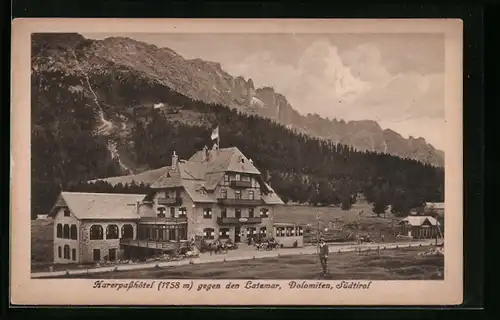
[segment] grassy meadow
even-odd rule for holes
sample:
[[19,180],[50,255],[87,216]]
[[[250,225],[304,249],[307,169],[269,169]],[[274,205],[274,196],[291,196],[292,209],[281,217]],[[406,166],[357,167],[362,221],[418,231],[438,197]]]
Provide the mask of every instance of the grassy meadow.
[[429,248],[419,247],[380,251],[380,253],[373,251],[360,253],[354,252],[336,253],[330,254],[329,267],[329,274],[325,277],[321,276],[321,267],[316,255],[308,255],[286,256],[239,261],[235,261],[188,265],[155,269],[110,272],[98,274],[65,276],[61,278],[123,279],[201,279],[205,278],[216,279],[318,279],[322,278],[338,280],[444,280],[444,257],[439,255],[420,255],[420,253],[430,250]]
[[53,222],[50,218],[49,220],[31,220],[31,257],[32,265],[42,264],[49,263],[53,261],[53,239],[54,235]]
[[383,234],[386,242],[396,241],[395,237],[397,222],[401,219],[395,217],[390,213],[378,217],[372,212],[370,204],[364,203],[357,203],[349,210],[345,211],[338,207],[317,207],[294,205],[289,205],[277,207],[275,211],[275,223],[293,223],[304,226],[310,225],[311,231],[309,235],[306,232],[303,239],[308,242],[308,238],[315,236],[318,222],[316,217],[319,213],[319,223],[321,232],[327,241],[331,239],[344,237],[351,233],[354,235],[363,235],[370,234],[373,240],[379,241]]

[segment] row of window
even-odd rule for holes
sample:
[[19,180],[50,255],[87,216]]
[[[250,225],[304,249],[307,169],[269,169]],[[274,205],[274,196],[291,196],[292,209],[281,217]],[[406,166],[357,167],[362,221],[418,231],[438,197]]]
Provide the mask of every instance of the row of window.
[[[108,255],[104,257],[104,260],[114,261],[117,260],[117,249],[115,248],[110,248],[108,251]],[[101,250],[99,249],[93,249],[93,260],[94,262],[98,262],[102,260],[101,257]]]
[[59,238],[77,240],[77,226],[74,224],[70,226],[71,225],[66,224],[62,225],[63,224],[57,224],[56,231],[56,237]]
[[[203,217],[206,219],[212,219],[212,209],[210,208],[204,208],[203,211]],[[263,218],[267,218],[269,214],[269,210],[263,207],[260,211],[260,217]],[[235,212],[235,218],[241,218],[242,216],[242,210],[236,207]],[[255,217],[254,211],[253,207],[246,210],[248,210],[248,217],[251,218]],[[227,218],[227,209],[222,207],[221,212],[221,217],[223,218]]]
[[[242,191],[240,190],[235,190],[234,192],[234,196],[236,200],[240,200],[243,199],[242,196]],[[248,200],[255,200],[255,193],[253,190],[249,190],[248,193]],[[221,189],[221,198],[223,199],[227,199],[227,190],[225,189]]]
[[[57,238],[77,240],[78,238],[77,233],[77,227],[75,224],[71,225],[65,224],[57,224],[56,229],[56,236]],[[104,234],[102,226],[98,225],[92,225],[90,229],[90,240],[102,240]],[[119,239],[119,229],[117,225],[112,224],[106,227],[106,239]],[[134,234],[132,225],[127,224],[122,227],[122,238],[133,238]]]
[[[64,259],[69,260],[76,261],[76,248],[70,249],[69,245],[64,245],[64,249],[60,246],[58,246],[58,256],[60,259]],[[70,257],[70,253],[71,251],[71,255]]]
[[[162,218],[166,217],[167,208],[160,206],[156,208],[158,212],[157,215],[157,217],[162,217]],[[178,209],[178,213],[177,217],[182,218],[187,216],[187,209],[184,207],[182,207]],[[171,218],[175,218],[176,217],[175,212],[176,207],[170,207],[169,213],[169,217]]]
[[138,231],[138,239],[141,240],[164,241],[168,241],[187,240],[187,225],[149,225],[139,226]]
[[237,174],[232,175],[226,174],[224,176],[224,182],[237,181],[251,181],[251,180],[250,176],[246,175],[242,175],[237,173]]
[[[257,228],[253,227],[247,227],[246,233],[247,237],[255,236],[259,233],[260,235],[265,236],[266,234],[266,227],[261,227],[257,233]],[[203,230],[203,238],[207,240],[215,239],[215,229],[213,228],[206,228],[204,229]],[[229,239],[230,237],[230,229],[228,228],[219,228],[219,239]]]
[[[92,225],[90,228],[90,240],[104,240],[104,228],[100,225]],[[111,224],[106,227],[106,239],[119,239],[120,237],[119,230],[118,226],[114,224]],[[127,239],[134,239],[134,230],[132,224],[124,224],[121,229],[121,237]]]
[[277,227],[276,230],[276,237],[283,237],[298,236],[303,235],[303,227],[299,226],[297,227]]
[[[70,249],[69,245],[64,245],[64,247],[58,246],[58,257],[61,259],[76,261],[77,260],[76,253],[76,249],[74,248]],[[103,257],[107,260],[114,261],[117,259],[117,248],[113,248],[108,250],[108,257]],[[93,249],[93,261],[97,262],[102,260],[101,259],[101,250],[99,249]]]

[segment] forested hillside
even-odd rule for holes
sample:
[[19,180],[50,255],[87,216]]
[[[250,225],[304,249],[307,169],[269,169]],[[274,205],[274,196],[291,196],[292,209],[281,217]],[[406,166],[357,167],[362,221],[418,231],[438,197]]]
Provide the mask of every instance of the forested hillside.
[[[81,190],[90,191],[89,186],[75,185],[77,182],[125,174],[131,171],[158,168],[170,164],[171,155],[174,150],[185,160],[205,145],[210,146],[210,132],[217,124],[220,129],[221,147],[236,146],[255,163],[285,201],[316,204],[340,204],[347,207],[354,201],[357,194],[361,192],[381,210],[392,204],[395,211],[404,212],[424,201],[444,201],[444,169],[391,155],[356,151],[351,147],[297,133],[274,121],[217,104],[194,100],[141,73],[122,66],[118,68],[108,61],[94,61],[85,67],[68,67],[68,62],[85,61],[84,49],[89,43],[79,41],[77,46],[61,49],[68,41],[63,41],[50,50],[67,50],[67,56],[58,55],[55,61],[50,62],[51,57],[47,52],[42,60],[37,53],[41,48],[34,45],[31,89],[32,101],[32,216],[50,210],[60,190]],[[94,187],[97,192],[130,192],[130,187],[126,191],[101,184]],[[119,147],[121,157],[117,157],[110,145]],[[147,186],[133,186],[132,191],[147,190]],[[123,164],[125,154],[131,166]],[[148,107],[161,102],[162,108]]]

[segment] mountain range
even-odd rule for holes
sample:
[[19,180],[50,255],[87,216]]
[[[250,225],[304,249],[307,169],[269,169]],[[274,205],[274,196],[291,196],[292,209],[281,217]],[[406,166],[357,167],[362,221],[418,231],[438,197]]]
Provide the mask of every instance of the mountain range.
[[[169,48],[159,48],[153,45],[122,37],[114,37],[101,40],[87,39],[78,34],[32,34],[32,74],[41,75],[57,72],[63,74],[68,81],[68,90],[75,96],[85,96],[92,104],[99,126],[96,130],[96,134],[110,138],[109,149],[113,156],[119,159],[127,158],[116,145],[117,139],[125,139],[132,128],[130,118],[138,113],[148,113],[150,109],[159,109],[176,121],[192,124],[210,125],[204,118],[195,112],[189,112],[178,105],[174,105],[169,101],[162,101],[161,97],[149,94],[133,95],[123,88],[133,86],[135,81],[169,89],[192,99],[212,104],[218,104],[236,109],[240,112],[270,119],[296,132],[350,146],[361,151],[373,151],[416,160],[437,166],[444,166],[444,152],[436,149],[422,138],[410,137],[406,139],[391,129],[382,129],[376,121],[368,120],[355,121],[331,120],[315,114],[302,115],[291,106],[286,97],[270,87],[256,88],[252,80],[229,74],[223,70],[221,64],[200,59],[186,59]],[[130,162],[122,165],[133,171],[141,169],[133,168],[134,164]]]

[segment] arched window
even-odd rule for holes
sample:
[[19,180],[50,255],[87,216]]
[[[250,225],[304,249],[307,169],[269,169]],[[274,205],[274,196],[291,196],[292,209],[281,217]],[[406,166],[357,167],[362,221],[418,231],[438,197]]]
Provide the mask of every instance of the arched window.
[[70,238],[74,240],[77,240],[77,226],[75,225],[71,225],[70,232]]
[[92,225],[90,229],[90,240],[102,240],[103,238],[103,230],[102,226],[98,225]]
[[61,246],[58,246],[58,257],[61,258],[62,258],[62,250]]
[[63,237],[64,239],[68,239],[70,238],[70,234],[69,234],[70,232],[69,225],[65,224],[63,228]]
[[65,245],[64,248],[64,259],[70,259],[70,249],[69,245]]
[[118,239],[119,237],[119,230],[117,225],[111,224],[113,225],[108,225],[106,231],[106,239]]
[[126,224],[122,226],[121,234],[122,232],[122,238],[127,239],[133,239],[134,235],[134,233],[133,226],[129,224]]
[[62,224],[58,223],[60,224],[57,224],[57,228],[56,235],[57,238],[62,238],[62,232],[63,234],[62,229],[63,229]]

